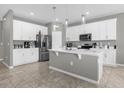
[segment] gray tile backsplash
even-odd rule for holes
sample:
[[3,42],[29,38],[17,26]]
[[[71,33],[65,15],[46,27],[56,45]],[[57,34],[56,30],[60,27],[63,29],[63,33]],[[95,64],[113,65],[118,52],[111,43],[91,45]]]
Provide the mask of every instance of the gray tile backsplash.
[[100,44],[104,47],[106,45],[108,45],[114,47],[115,44],[116,46],[116,40],[100,40],[96,41],[70,41],[68,42],[73,43],[73,47],[77,47],[78,45],[87,44],[97,43],[99,47],[100,45]]

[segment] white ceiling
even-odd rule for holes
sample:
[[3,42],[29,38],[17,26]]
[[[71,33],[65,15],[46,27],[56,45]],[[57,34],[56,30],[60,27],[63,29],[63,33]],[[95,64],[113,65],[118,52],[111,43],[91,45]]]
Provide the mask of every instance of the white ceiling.
[[[70,5],[66,4],[59,4],[55,5],[51,4],[32,4],[34,5],[28,4],[14,4],[16,5],[12,4],[0,4],[0,17],[3,17],[6,12],[10,9],[12,9],[13,10],[15,15],[21,17],[27,18],[32,20],[35,21],[45,24],[46,24],[54,20],[54,16],[52,8],[54,6],[58,7],[56,9],[56,15],[60,22],[64,22],[65,18],[67,17],[69,18],[69,22],[70,24],[73,23],[77,22],[81,20],[81,14],[83,14],[87,11],[91,12],[90,13],[87,17],[88,19],[93,18],[101,17],[104,16],[111,15],[119,13],[124,12],[124,5],[122,4],[68,4]],[[34,15],[32,16],[31,17],[30,12],[34,12]]]

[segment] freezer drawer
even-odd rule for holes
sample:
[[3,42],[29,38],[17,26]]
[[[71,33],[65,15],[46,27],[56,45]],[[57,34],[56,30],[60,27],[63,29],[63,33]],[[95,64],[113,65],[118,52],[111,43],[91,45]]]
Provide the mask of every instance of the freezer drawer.
[[49,61],[49,52],[41,52],[40,57],[40,62],[45,61]]

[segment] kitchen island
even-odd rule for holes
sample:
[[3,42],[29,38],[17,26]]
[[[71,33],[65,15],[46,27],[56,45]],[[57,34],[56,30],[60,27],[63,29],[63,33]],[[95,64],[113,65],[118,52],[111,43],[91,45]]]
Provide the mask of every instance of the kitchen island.
[[103,52],[101,51],[91,50],[81,49],[73,50],[57,49],[50,49],[49,52],[50,50],[50,55],[49,68],[57,71],[62,72],[69,75],[85,80],[96,84],[100,82],[99,81],[102,75],[103,67]]

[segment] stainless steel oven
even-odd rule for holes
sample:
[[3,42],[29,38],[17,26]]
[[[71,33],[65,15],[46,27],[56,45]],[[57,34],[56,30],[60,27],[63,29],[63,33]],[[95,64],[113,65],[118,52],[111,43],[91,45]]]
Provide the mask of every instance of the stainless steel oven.
[[92,39],[92,34],[90,33],[86,34],[82,34],[79,36],[79,40],[82,41],[91,41]]

